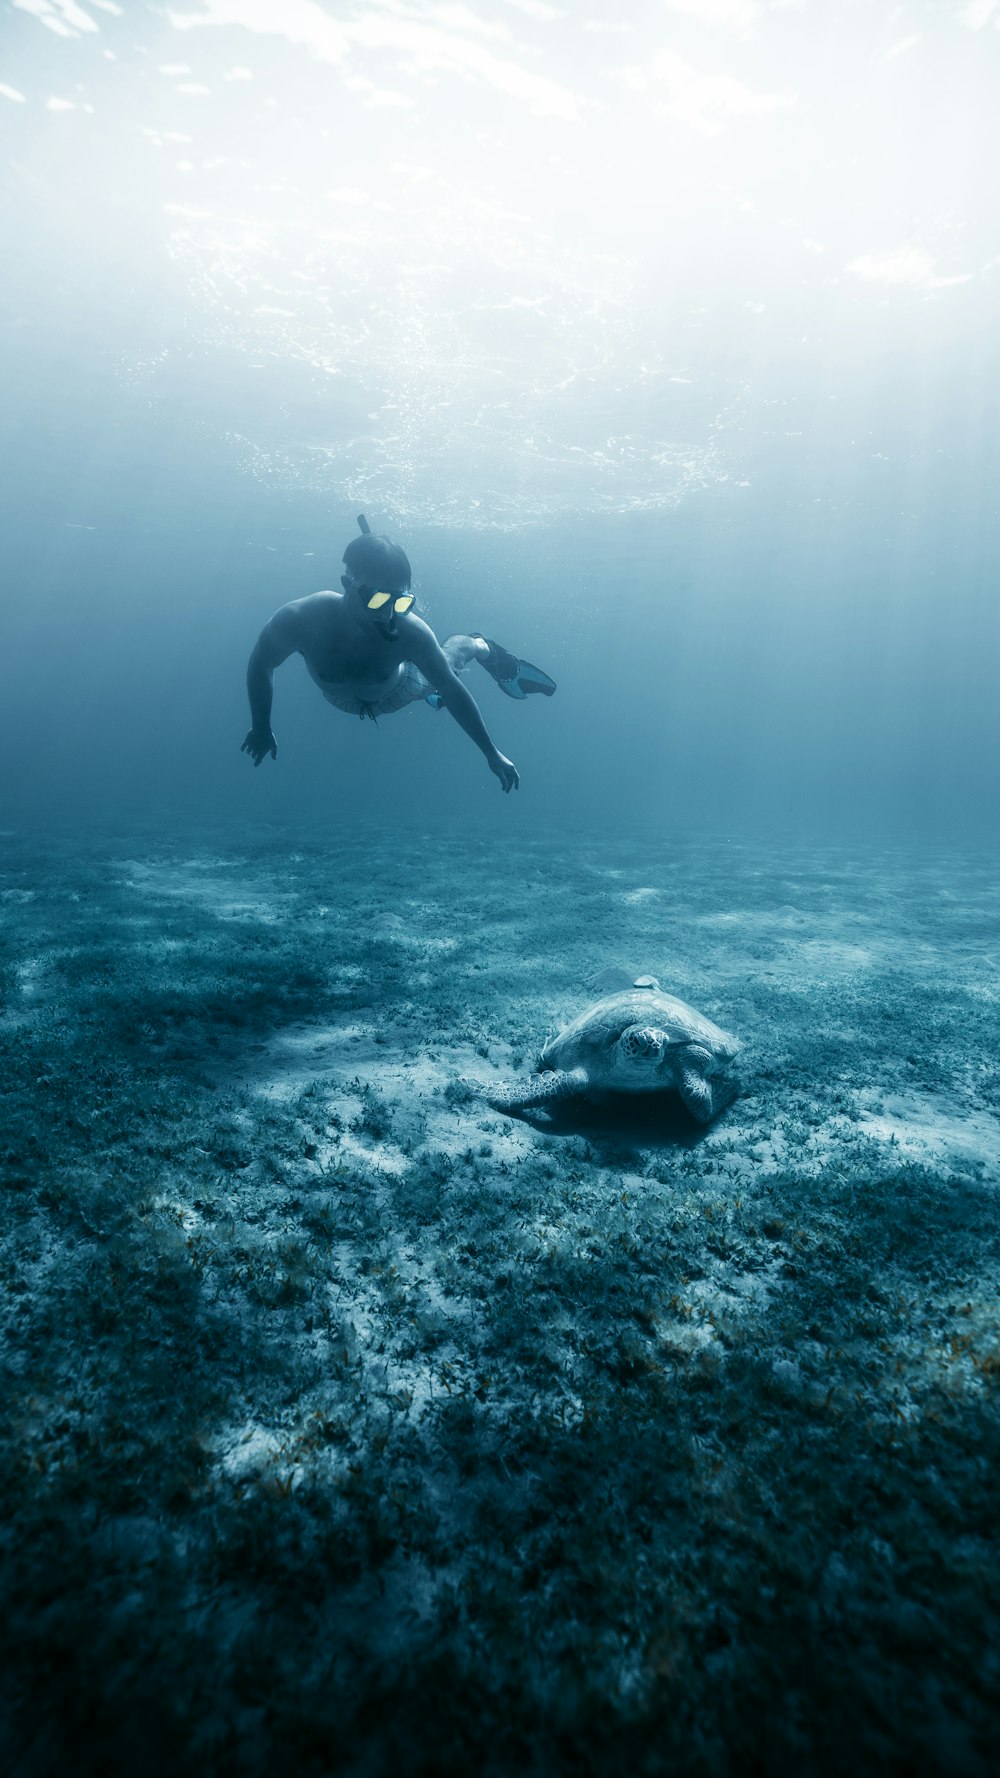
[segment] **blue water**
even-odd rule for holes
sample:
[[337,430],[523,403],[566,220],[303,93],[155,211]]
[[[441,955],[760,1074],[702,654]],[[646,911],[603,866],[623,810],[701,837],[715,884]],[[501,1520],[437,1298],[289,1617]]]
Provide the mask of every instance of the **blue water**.
[[[997,131],[995,10],[984,0],[954,14],[887,5],[768,8],[747,0],[594,9],[585,21],[543,6],[300,8],[206,0],[165,16],[84,0],[56,0],[6,13],[0,67],[5,277],[0,295],[7,814],[55,820],[353,818],[595,826],[861,832],[919,842],[992,837],[1000,755],[994,220],[982,173]],[[255,773],[243,755],[245,660],[263,621],[286,600],[337,584],[359,510],[409,552],[422,611],[439,633],[480,629],[553,673],[558,698],[513,706],[475,669],[470,682],[496,741],[521,770],[521,793],[504,804],[479,755],[449,719],[420,706],[365,728],[327,708],[295,660],[278,673],[274,719],[281,755]]]

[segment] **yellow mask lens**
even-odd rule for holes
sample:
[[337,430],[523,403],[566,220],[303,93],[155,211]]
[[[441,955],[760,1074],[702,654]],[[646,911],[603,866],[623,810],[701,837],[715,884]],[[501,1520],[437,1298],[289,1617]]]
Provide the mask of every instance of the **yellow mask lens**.
[[400,595],[395,595],[387,591],[374,591],[367,601],[367,608],[371,610],[381,610],[389,601],[393,601],[393,609],[395,613],[402,614],[409,610],[414,602],[415,596],[411,593]]

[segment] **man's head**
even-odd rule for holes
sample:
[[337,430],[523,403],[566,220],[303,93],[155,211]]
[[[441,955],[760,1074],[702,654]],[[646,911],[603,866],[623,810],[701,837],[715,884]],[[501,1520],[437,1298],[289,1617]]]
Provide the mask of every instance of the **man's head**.
[[[366,534],[352,540],[344,551],[342,584],[346,593],[357,598],[362,608],[367,611],[369,597],[377,592],[402,595],[408,592],[411,584],[411,568],[404,551],[385,536]],[[396,616],[391,599],[382,602],[379,609],[371,613],[371,622],[387,636],[396,634]]]

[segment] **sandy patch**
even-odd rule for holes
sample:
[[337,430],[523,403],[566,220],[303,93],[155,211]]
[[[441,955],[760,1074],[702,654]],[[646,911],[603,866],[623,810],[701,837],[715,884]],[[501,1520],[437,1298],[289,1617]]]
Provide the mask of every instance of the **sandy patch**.
[[986,1170],[1000,1183],[1000,1120],[981,1110],[949,1113],[929,1098],[902,1094],[884,1096],[879,1110],[864,1113],[860,1120],[860,1130],[873,1138],[893,1145],[909,1158],[936,1165],[943,1161],[962,1167],[970,1164]]

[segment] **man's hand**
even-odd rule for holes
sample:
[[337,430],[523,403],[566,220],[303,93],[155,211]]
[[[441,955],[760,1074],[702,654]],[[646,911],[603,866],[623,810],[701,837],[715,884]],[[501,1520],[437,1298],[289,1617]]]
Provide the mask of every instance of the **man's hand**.
[[243,742],[241,750],[251,755],[255,767],[259,767],[264,757],[268,754],[275,760],[277,756],[276,741],[272,731],[268,728],[261,731],[251,729]]
[[519,774],[511,761],[498,752],[490,761],[490,769],[499,780],[505,794],[517,789],[519,785]]

